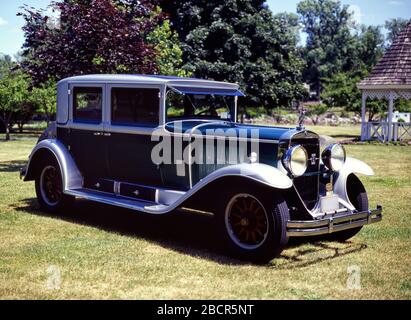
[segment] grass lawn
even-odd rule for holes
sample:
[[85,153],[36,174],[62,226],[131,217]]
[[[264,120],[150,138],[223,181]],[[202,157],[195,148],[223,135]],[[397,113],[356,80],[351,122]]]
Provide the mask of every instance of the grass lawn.
[[[309,125],[304,127],[308,128],[307,129],[317,133],[321,135],[325,135],[330,136],[337,140],[344,140],[348,139],[359,138],[361,134],[361,125],[339,126],[315,125]],[[287,127],[293,127],[293,125],[272,124],[268,123],[262,123],[262,125],[269,125]]]
[[[57,299],[68,298],[173,299],[190,298],[221,299],[411,299],[411,146],[347,145],[348,155],[367,161],[375,170],[377,176],[361,178],[369,193],[371,206],[383,205],[384,217],[382,222],[366,227],[348,243],[327,242],[293,243],[279,258],[264,266],[246,264],[226,257],[220,253],[213,237],[211,218],[186,214],[160,217],[141,215],[128,211],[78,200],[74,209],[57,216],[50,216],[39,212],[35,198],[34,182],[20,182],[18,170],[25,162],[35,142],[34,138],[14,140],[10,142],[0,141],[0,299]],[[348,287],[351,269],[359,270],[361,288],[354,289]],[[343,134],[351,134],[339,128]]]

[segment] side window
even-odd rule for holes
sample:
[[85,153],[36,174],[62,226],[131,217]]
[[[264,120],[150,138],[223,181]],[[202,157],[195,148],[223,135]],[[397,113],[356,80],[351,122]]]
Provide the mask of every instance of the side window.
[[102,87],[74,87],[73,92],[73,120],[75,121],[96,123],[100,123],[102,120]]
[[134,125],[138,124],[147,125],[157,125],[159,121],[159,106],[160,102],[159,93],[159,89],[143,88],[112,88],[111,93],[111,124],[130,125]]

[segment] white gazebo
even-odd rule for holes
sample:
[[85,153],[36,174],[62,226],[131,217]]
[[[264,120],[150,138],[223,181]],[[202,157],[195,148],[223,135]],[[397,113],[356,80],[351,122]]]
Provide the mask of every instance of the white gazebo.
[[[362,117],[361,140],[379,140],[384,142],[411,139],[411,122],[393,122],[393,111],[394,101],[399,98],[411,99],[411,19],[408,24],[394,40],[391,46],[373,69],[369,76],[358,83],[357,87],[362,91]],[[387,99],[388,103],[388,115],[387,120],[375,122],[366,122],[366,106],[367,98]]]

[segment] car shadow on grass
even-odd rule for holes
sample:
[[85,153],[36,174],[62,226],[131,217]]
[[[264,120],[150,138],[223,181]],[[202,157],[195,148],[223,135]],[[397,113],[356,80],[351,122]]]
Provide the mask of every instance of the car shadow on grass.
[[289,246],[289,250],[284,250],[281,256],[271,262],[271,267],[278,269],[292,269],[301,268],[317,264],[328,260],[332,260],[341,257],[359,252],[367,248],[367,245],[363,243],[359,243],[352,241],[347,241],[342,243],[336,242],[326,241],[319,237],[313,238],[301,239],[291,239]]
[[[122,235],[142,238],[148,241],[153,242],[165,248],[181,253],[214,261],[221,264],[234,265],[248,265],[249,263],[234,259],[226,255],[217,241],[215,219],[211,216],[201,215],[176,211],[171,214],[158,216],[141,213],[83,200],[77,200],[73,208],[62,211],[60,215],[54,216],[40,211],[36,199],[32,198],[24,200],[14,207],[15,210],[40,216],[44,216],[93,227],[110,232],[115,232]],[[322,242],[313,242],[309,243],[300,239],[291,241],[290,246],[277,258],[262,267],[281,269],[300,268],[360,251],[366,248],[366,244]]]

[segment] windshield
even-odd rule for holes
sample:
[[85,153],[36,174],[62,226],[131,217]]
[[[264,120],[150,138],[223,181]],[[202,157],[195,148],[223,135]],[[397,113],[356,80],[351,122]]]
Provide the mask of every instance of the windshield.
[[167,92],[166,106],[166,110],[167,121],[182,119],[190,119],[194,118],[223,120],[230,121],[234,121],[234,115],[235,97],[231,96],[204,94],[181,94],[171,90]]

